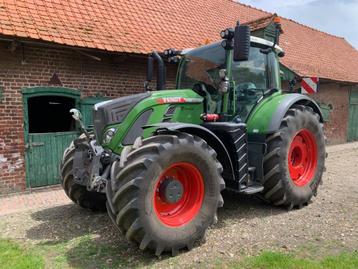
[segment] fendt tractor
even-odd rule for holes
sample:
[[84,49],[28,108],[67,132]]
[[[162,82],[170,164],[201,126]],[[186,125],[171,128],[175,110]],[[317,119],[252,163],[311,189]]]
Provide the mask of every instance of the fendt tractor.
[[[86,130],[81,121],[81,113],[75,109],[70,111],[82,127],[83,134],[65,150],[61,164],[62,185],[68,196],[80,206],[95,210],[106,208],[113,222],[129,241],[136,242],[142,250],[151,249],[159,256],[163,252],[171,252],[174,256],[182,249],[190,249],[202,240],[208,227],[217,221],[217,211],[224,203],[221,192],[225,190],[248,195],[255,195],[276,206],[291,208],[301,208],[309,203],[321,182],[326,154],[322,114],[318,105],[306,95],[281,90],[279,59],[285,54],[278,44],[281,24],[276,20],[276,33],[274,42],[251,36],[249,27],[238,23],[234,28],[229,28],[221,32],[221,41],[194,49],[179,50],[169,49],[161,53],[153,52],[148,56],[147,79],[144,92],[99,103],[93,106],[93,131]],[[166,61],[178,63],[176,89],[165,90]],[[150,90],[151,83],[155,68],[157,72],[155,91]]]

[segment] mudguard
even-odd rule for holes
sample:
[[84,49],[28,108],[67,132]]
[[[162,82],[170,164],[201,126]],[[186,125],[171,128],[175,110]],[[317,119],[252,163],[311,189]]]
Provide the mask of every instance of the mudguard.
[[315,112],[319,114],[321,120],[323,123],[323,116],[318,104],[315,101],[308,97],[304,95],[300,94],[288,94],[279,105],[274,113],[270,123],[268,127],[268,132],[273,132],[279,129],[283,118],[287,112],[294,104],[298,104],[310,106]]
[[254,110],[251,114],[247,122],[248,130],[249,133],[254,133],[267,134],[275,132],[280,128],[281,122],[287,112],[293,105],[297,104],[309,106],[320,116],[320,121],[323,122],[323,116],[319,106],[316,102],[307,96],[301,94],[295,93],[291,93],[287,94],[276,94],[263,100]]
[[178,131],[188,133],[193,135],[198,136],[206,141],[210,147],[211,147],[216,151],[218,160],[222,165],[224,170],[223,175],[224,178],[230,180],[235,180],[233,164],[229,154],[225,146],[222,142],[213,132],[202,126],[194,124],[187,123],[165,122],[153,124],[142,127],[145,128],[156,128],[156,133],[165,132],[171,132]]

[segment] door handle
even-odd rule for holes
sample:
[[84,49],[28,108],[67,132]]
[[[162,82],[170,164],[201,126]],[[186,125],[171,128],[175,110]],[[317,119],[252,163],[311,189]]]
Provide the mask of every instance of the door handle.
[[42,146],[46,143],[42,142],[32,142],[31,145],[33,147],[37,147]]
[[25,149],[30,149],[32,147],[37,147],[42,146],[46,143],[42,142],[29,142],[31,143],[26,143],[25,145]]

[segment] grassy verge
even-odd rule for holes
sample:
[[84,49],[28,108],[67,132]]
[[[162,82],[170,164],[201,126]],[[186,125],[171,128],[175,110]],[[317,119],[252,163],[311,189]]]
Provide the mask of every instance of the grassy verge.
[[55,269],[72,268],[84,268],[88,269],[97,268],[129,268],[128,257],[123,257],[123,254],[119,252],[118,246],[109,244],[108,242],[98,242],[90,235],[85,235],[63,242],[48,242],[40,243],[35,246],[36,252],[43,256],[46,262],[46,267]]
[[40,256],[34,253],[33,251],[20,246],[12,241],[0,239],[0,268],[23,269],[33,269],[31,268],[37,269],[44,268],[44,259]]
[[[129,268],[131,264],[121,255],[119,255],[117,246],[112,246],[94,241],[88,234],[71,240],[60,242],[45,242],[32,245],[27,243],[23,244],[19,242],[4,239],[0,239],[0,269],[36,269],[49,268],[53,269],[76,268],[84,268],[88,269],[97,268]],[[138,265],[138,261],[134,264]]]
[[286,254],[278,252],[274,252],[266,251],[257,256],[246,258],[242,261],[238,262],[234,262],[226,265],[222,264],[217,265],[219,269],[223,267],[237,269],[235,268],[256,269],[342,269],[340,268],[349,269],[353,269],[358,268],[358,252],[348,253],[342,253],[336,256],[328,256],[321,259],[303,258],[298,258],[291,254]]
[[[67,241],[57,242],[44,242],[33,245],[25,244],[21,246],[13,241],[0,239],[0,268],[23,269],[59,268],[63,269],[68,268],[84,268],[88,269],[97,268],[134,268],[146,266],[147,267],[156,267],[156,263],[160,261],[150,254],[136,253],[136,250],[121,250],[114,244],[106,243],[99,241],[89,235],[85,235]],[[315,248],[321,248],[318,246],[310,246],[308,244],[288,254],[274,251],[264,251],[260,255],[249,257],[242,256],[235,260],[213,260],[201,265],[207,267],[225,268],[261,269],[353,269],[358,268],[358,252],[336,252],[338,255],[328,256],[314,252]],[[168,267],[180,267],[180,255],[174,258],[170,258],[165,262],[161,261],[160,268],[168,262]],[[196,264],[193,268],[202,266]]]

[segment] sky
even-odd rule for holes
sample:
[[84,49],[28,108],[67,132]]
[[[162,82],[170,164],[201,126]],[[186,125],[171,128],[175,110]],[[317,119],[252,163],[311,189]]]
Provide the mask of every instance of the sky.
[[298,22],[337,36],[343,37],[358,50],[358,0],[239,0],[238,2],[256,7],[273,13],[275,12],[279,15],[286,18],[292,19]]

